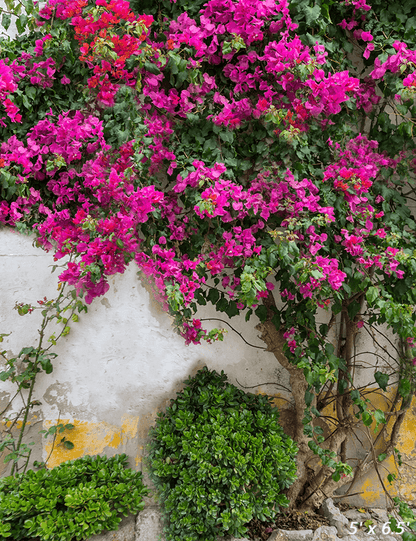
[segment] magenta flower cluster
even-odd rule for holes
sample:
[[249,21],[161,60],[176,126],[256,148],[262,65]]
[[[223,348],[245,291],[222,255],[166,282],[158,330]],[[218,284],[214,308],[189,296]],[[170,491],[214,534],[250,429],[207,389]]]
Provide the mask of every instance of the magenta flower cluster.
[[[409,51],[403,43],[395,42],[396,54],[376,66],[364,84],[347,71],[333,72],[327,68],[327,50],[317,42],[308,48],[295,33],[297,26],[291,19],[288,0],[209,0],[202,10],[199,24],[185,13],[172,22],[162,42],[150,31],[153,20],[149,15],[135,16],[125,0],[95,0],[93,14],[88,0],[50,0],[41,11],[39,26],[47,26],[52,17],[70,26],[79,45],[79,60],[91,71],[85,87],[97,105],[88,112],[70,111],[57,115],[52,111],[32,128],[24,142],[12,137],[1,145],[0,168],[13,177],[20,194],[12,202],[0,202],[0,223],[13,226],[34,216],[38,245],[54,252],[56,260],[70,258],[59,279],[74,286],[78,293],[84,292],[87,304],[108,290],[108,276],[123,272],[130,261],[135,260],[165,307],[180,313],[192,306],[211,280],[219,279],[224,297],[235,302],[238,310],[257,306],[274,286],[270,279],[252,274],[257,289],[255,297],[247,295],[246,283],[234,272],[268,255],[271,234],[279,250],[296,245],[288,257],[295,270],[280,292],[287,303],[301,297],[322,306],[345,285],[347,275],[342,269],[343,258],[349,258],[364,277],[377,270],[402,280],[406,271],[406,258],[402,248],[397,248],[383,222],[383,198],[372,191],[384,168],[397,169],[405,155],[394,160],[377,151],[377,143],[359,135],[343,146],[327,141],[334,152],[333,162],[324,168],[323,183],[296,176],[289,166],[284,173],[271,167],[260,170],[245,184],[235,180],[222,161],[209,166],[200,158],[185,170],[180,168],[175,151],[175,130],[191,115],[207,109],[206,119],[217,129],[233,131],[246,127],[253,121],[276,124],[274,141],[298,139],[314,125],[324,130],[352,97],[368,114],[379,101],[374,85],[386,72],[399,73],[401,65],[416,61],[416,51]],[[60,68],[47,52],[52,33],[46,33],[36,41],[33,54],[25,53],[13,61],[0,61],[0,98],[10,120],[20,122],[20,115],[10,98],[21,83],[49,89],[58,75],[63,86],[72,82],[59,74]],[[116,149],[105,143],[102,121],[93,113],[112,106],[121,87],[140,90],[135,102],[147,131]],[[345,0],[353,9],[353,18],[339,25],[367,45],[363,57],[370,58],[373,36],[357,27],[356,14],[363,18],[370,8],[363,0]],[[188,344],[208,338],[199,321],[184,316],[181,330]],[[321,188],[327,185],[345,212],[346,226],[337,224],[335,206],[326,204]],[[172,64],[185,66],[188,85],[168,85]],[[223,64],[222,76],[233,91],[223,91],[219,78],[201,69],[202,64],[213,68]],[[202,240],[197,227],[204,222],[220,231],[214,241],[208,232]],[[182,247],[200,242],[198,255],[191,258]],[[415,72],[403,78],[403,89],[416,86]],[[166,172],[172,182],[157,190],[158,175]],[[296,350],[295,330],[286,331],[290,351]],[[151,236],[144,238],[141,232],[153,226]],[[336,232],[331,239],[328,226]]]

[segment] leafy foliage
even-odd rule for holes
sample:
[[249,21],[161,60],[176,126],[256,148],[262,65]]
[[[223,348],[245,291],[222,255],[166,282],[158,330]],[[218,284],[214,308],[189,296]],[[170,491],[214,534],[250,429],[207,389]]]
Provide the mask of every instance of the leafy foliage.
[[50,470],[42,469],[38,471],[29,470],[25,473],[0,479],[0,539],[4,541],[9,538],[17,541],[33,537],[45,541],[61,541],[84,540],[105,530],[116,530],[121,520],[120,515],[136,513],[144,508],[143,497],[149,494],[142,481],[142,474],[127,468],[127,456],[123,454],[112,457],[88,456],[72,461],[65,462]]
[[264,520],[272,519],[278,511],[289,503],[282,492],[294,482],[296,470],[295,457],[297,448],[278,423],[278,410],[270,404],[270,399],[265,396],[245,393],[229,383],[224,373],[219,374],[204,368],[185,382],[185,388],[159,417],[150,434],[149,466],[168,519],[166,531],[169,540],[214,541],[217,535],[243,536],[246,532],[245,524],[253,518]]
[[[67,291],[65,286],[59,285],[59,293],[55,299],[44,298],[37,301],[36,305],[24,303],[16,303],[15,308],[20,316],[26,316],[36,311],[41,312],[42,319],[38,331],[38,338],[36,346],[27,346],[22,348],[16,356],[5,350],[0,350],[0,357],[3,361],[3,368],[0,372],[0,381],[13,383],[16,390],[9,403],[3,411],[2,426],[0,437],[0,452],[6,452],[4,463],[11,463],[11,474],[18,473],[24,473],[28,467],[34,443],[25,444],[23,440],[29,421],[29,417],[34,407],[40,405],[39,401],[35,400],[33,395],[38,374],[44,372],[49,375],[53,370],[53,362],[58,355],[50,350],[59,339],[69,334],[72,322],[78,322],[78,314],[87,311],[86,305],[76,296],[75,291]],[[74,445],[65,435],[56,440],[58,435],[73,428],[73,425],[59,423],[42,432],[45,438],[53,436],[52,450],[56,444],[68,449],[72,449]],[[12,406],[13,400],[26,391],[24,407],[13,411]],[[47,338],[47,332],[48,326],[55,323],[54,332]],[[7,334],[0,334],[0,343],[2,342]]]

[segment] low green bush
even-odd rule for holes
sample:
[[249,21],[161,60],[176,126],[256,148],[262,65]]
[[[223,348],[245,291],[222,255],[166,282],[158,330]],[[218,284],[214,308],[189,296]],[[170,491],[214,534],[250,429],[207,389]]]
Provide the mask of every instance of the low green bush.
[[121,520],[120,516],[138,512],[144,508],[143,498],[148,492],[142,481],[142,473],[127,469],[127,456],[123,454],[108,458],[86,456],[76,460],[66,462],[50,470],[43,469],[38,471],[29,470],[25,473],[0,479],[0,541],[17,541],[34,538],[44,541],[59,541],[84,540],[105,530],[116,530]]
[[165,533],[169,541],[214,541],[218,535],[231,535],[242,538],[247,531],[246,524],[253,518],[264,520],[273,519],[280,508],[288,505],[288,500],[282,492],[294,482],[296,470],[295,457],[298,448],[278,423],[278,410],[270,404],[270,397],[246,393],[227,382],[224,372],[209,371],[206,367],[185,382],[186,386],[171,403],[164,414],[159,412],[155,427],[151,428],[148,460],[151,478],[154,482],[167,519]]

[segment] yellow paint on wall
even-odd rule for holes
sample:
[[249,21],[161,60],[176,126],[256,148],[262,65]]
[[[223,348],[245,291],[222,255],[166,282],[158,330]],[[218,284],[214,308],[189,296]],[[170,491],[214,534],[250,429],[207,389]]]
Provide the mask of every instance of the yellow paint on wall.
[[[4,426],[6,429],[10,429],[13,423],[15,424],[14,425],[13,429],[16,430],[17,430],[21,429],[22,425],[22,421],[20,420],[19,420],[14,423],[14,422],[13,420],[8,420],[6,421],[2,420],[1,422]],[[30,424],[29,421],[28,424]]]
[[[380,463],[379,472],[386,487],[392,496],[399,495],[411,502],[415,501],[416,489],[416,444],[416,398],[414,398],[411,406],[401,427],[400,434],[397,444],[397,449],[402,455],[404,465],[397,470],[394,455]],[[364,477],[356,481],[352,492],[361,493],[359,497],[355,496],[355,502],[361,500],[361,506],[370,506],[381,499],[384,492],[376,471],[372,470]],[[368,406],[370,410],[380,409],[385,412],[395,395],[395,390],[390,393],[381,393],[379,389],[373,389],[365,396],[369,401]],[[384,451],[386,439],[390,436],[395,418],[391,415],[387,423],[385,436],[381,437],[375,447],[376,456]],[[377,429],[375,420],[367,430],[367,434],[375,440],[383,425],[379,425]],[[277,395],[273,395],[273,403],[280,409],[288,408],[286,403]],[[331,404],[321,414],[336,417],[335,405]],[[397,480],[391,486],[386,477],[390,473],[397,474]],[[368,445],[364,437],[363,442]]]
[[126,438],[133,438],[137,436],[139,425],[139,417],[137,416],[130,416],[126,415],[121,418],[122,432]]
[[373,480],[367,478],[359,488],[356,484],[354,490],[358,492],[362,492],[361,497],[366,503],[366,504],[370,505],[378,499],[380,495],[380,488],[378,482],[375,486]]
[[413,401],[412,406],[409,410],[403,422],[400,433],[399,438],[400,446],[400,450],[403,454],[408,455],[413,455],[416,459],[416,400],[414,397]]
[[[380,502],[380,498],[386,498],[384,491],[377,474],[374,470],[371,470],[366,477],[358,481],[354,485],[353,493],[357,492],[361,493],[359,497],[363,506],[370,506],[376,502]],[[386,477],[390,473],[399,474],[395,464],[394,457],[390,455],[382,464],[379,469],[380,474],[384,484],[391,496],[395,496],[400,493],[402,497],[406,497],[402,490],[400,479],[390,484]],[[390,502],[386,500],[386,505],[390,505]]]
[[281,409],[287,408],[288,402],[288,401],[289,400],[278,397],[274,397],[272,403],[272,405],[276,407],[280,410]]
[[135,461],[136,466],[137,466],[142,463],[144,454],[144,447],[145,446],[141,445],[137,448],[139,449],[138,455],[137,453]]
[[[95,423],[77,420],[61,419],[58,421],[63,424],[72,423],[74,428],[57,435],[53,452],[52,449],[52,438],[45,440],[44,447],[44,455],[49,458],[48,463],[48,467],[54,467],[65,461],[79,458],[85,455],[94,455],[102,453],[106,449],[110,448],[123,452],[119,448],[135,436],[140,418],[131,416],[123,420],[121,427],[104,422]],[[73,449],[66,449],[61,442],[61,437],[64,437],[75,445]],[[44,428],[47,429],[56,424],[56,420],[44,420]]]
[[269,394],[265,392],[261,386],[256,389],[256,390],[254,394],[259,395],[259,394],[263,395],[267,395],[271,397],[272,399],[272,405],[278,408],[279,409],[283,409],[287,408],[290,403],[288,399],[283,397],[279,394]]

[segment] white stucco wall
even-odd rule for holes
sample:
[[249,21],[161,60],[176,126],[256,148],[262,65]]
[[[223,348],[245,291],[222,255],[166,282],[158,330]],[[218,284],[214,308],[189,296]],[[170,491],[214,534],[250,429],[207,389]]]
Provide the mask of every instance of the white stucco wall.
[[[137,277],[137,268],[133,263],[124,274],[111,277],[109,293],[91,303],[88,314],[81,314],[79,322],[73,324],[69,335],[60,339],[56,347],[51,348],[58,354],[52,374],[41,373],[38,377],[34,399],[43,404],[34,408],[33,413],[46,423],[56,423],[58,418],[85,423],[85,429],[92,426],[103,433],[93,436],[98,440],[92,450],[103,451],[107,446],[105,423],[112,435],[127,426],[132,438],[125,438],[124,450],[140,461],[137,445],[142,446],[148,428],[161,408],[175,395],[188,375],[205,365],[218,371],[224,370],[232,383],[240,382],[244,387],[273,382],[288,386],[287,376],[271,354],[246,345],[241,338],[230,330],[223,343],[185,346],[184,340],[172,330],[170,318],[152,299]],[[36,345],[41,317],[40,310],[20,317],[14,308],[16,302],[35,303],[44,297],[55,298],[57,293],[58,270],[52,275],[53,255],[32,246],[32,239],[5,228],[0,228],[0,270],[1,282],[0,333],[13,333],[1,344],[10,356],[15,356],[24,347]],[[234,318],[230,323],[244,332],[245,339],[251,343],[263,347],[253,327]],[[13,385],[7,382],[0,385],[0,396],[4,405],[13,393]],[[263,385],[250,390],[276,393],[279,388],[274,385]],[[44,441],[43,458],[49,453],[48,444]],[[224,315],[211,312],[211,316],[220,317]],[[12,410],[18,409],[17,401]],[[104,446],[100,448],[100,438]],[[52,334],[53,328],[46,335]]]

